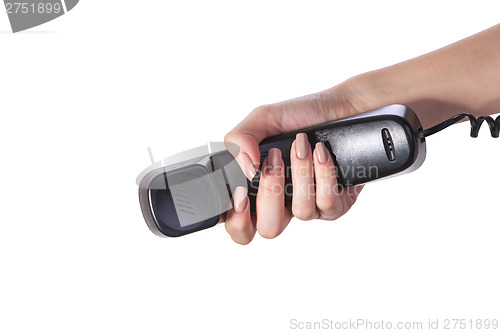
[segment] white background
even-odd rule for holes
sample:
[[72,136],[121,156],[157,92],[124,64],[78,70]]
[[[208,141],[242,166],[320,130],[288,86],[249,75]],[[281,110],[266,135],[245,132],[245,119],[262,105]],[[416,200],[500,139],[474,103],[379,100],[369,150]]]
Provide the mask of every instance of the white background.
[[218,141],[254,107],[326,89],[354,75],[418,56],[499,23],[497,1],[452,2],[422,1],[300,1],[83,1],[65,16],[24,33],[10,34],[7,16],[0,13],[0,185],[0,332],[288,332],[291,318],[303,321],[365,319],[376,321],[422,321],[451,318],[499,318],[499,191],[500,141],[491,139],[485,125],[478,139],[468,138],[468,124],[461,124],[428,139],[427,162],[415,173],[366,186],[355,207],[337,222],[293,220],[284,233],[272,241],[257,236],[250,246],[235,245],[221,226],[179,239],[161,239],[150,233],[143,220],[138,203],[135,178],[149,163],[147,146],[160,158],[212,141]]

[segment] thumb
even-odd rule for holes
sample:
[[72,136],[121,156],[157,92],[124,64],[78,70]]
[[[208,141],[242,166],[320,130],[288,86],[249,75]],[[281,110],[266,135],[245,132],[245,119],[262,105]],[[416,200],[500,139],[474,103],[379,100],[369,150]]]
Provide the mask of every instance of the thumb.
[[236,160],[246,176],[250,181],[254,178],[260,165],[260,158],[259,143],[267,137],[275,135],[281,132],[275,120],[276,116],[276,110],[273,104],[256,108],[239,124],[225,136],[224,141],[236,144],[240,149],[240,153],[236,156]]
[[252,180],[256,174],[260,163],[260,159],[259,142],[256,137],[251,134],[242,132],[236,129],[234,129],[225,136],[224,141],[229,142],[235,144],[239,147],[239,154],[235,157],[237,162],[241,168],[246,177],[250,180]]

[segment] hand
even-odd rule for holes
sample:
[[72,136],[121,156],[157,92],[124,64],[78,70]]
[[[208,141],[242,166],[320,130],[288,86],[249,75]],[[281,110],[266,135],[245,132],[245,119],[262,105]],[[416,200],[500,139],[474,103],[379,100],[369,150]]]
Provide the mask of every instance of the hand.
[[[500,83],[498,60],[500,53],[500,24],[475,35],[440,49],[404,62],[356,76],[337,86],[322,92],[275,104],[259,107],[249,114],[239,125],[226,135],[225,140],[239,145],[241,152],[236,159],[249,179],[253,178],[259,166],[260,156],[258,145],[264,138],[308,127],[353,114],[393,104],[405,104],[416,112],[425,129],[458,113],[468,112],[478,116],[498,112],[500,103],[497,88]],[[225,228],[234,241],[241,244],[249,244],[257,231],[265,238],[274,238],[284,230],[293,215],[304,220],[315,218],[333,220],[343,215],[353,204],[361,187],[350,188],[342,193],[336,193],[336,176],[332,166],[331,155],[321,164],[323,147],[320,143],[313,151],[306,151],[303,136],[299,135],[291,148],[292,180],[294,184],[292,207],[284,207],[283,191],[274,191],[283,187],[283,164],[280,151],[271,149],[265,161],[256,202],[256,215],[250,216],[249,201],[244,188],[237,188],[234,194],[234,209],[227,212]],[[313,193],[306,188],[313,188],[315,182],[316,189]]]
[[[338,190],[334,164],[329,152],[323,143],[318,143],[312,150],[305,134],[299,132],[291,148],[291,165],[293,188],[293,199],[291,207],[284,207],[284,166],[279,149],[271,149],[264,161],[256,202],[256,215],[251,215],[246,189],[241,187],[237,188],[234,195],[234,208],[227,213],[225,226],[232,239],[239,244],[249,244],[257,231],[263,238],[273,238],[281,234],[293,216],[303,220],[315,219],[334,220],[346,213],[354,203],[362,187],[349,188],[342,191]],[[259,167],[260,156],[259,143],[265,138],[323,123],[367,110],[358,94],[351,93],[347,82],[326,91],[270,105],[261,106],[253,111],[225,137],[225,141],[237,144],[240,148],[240,152],[236,159],[249,179],[254,177]]]

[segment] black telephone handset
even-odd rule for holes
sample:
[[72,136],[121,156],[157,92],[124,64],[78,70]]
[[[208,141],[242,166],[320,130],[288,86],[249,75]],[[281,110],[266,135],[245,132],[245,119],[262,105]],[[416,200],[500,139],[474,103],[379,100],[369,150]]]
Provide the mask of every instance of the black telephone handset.
[[[302,130],[265,139],[260,145],[261,167],[270,148],[280,148],[285,167],[285,204],[289,205],[292,201],[292,182],[290,168],[290,150],[297,133],[306,133],[312,148],[319,142],[324,142],[335,163],[339,187],[345,188],[414,171],[423,164],[426,154],[426,142],[425,138],[465,118],[469,118],[471,125],[471,136],[476,138],[483,122],[487,123],[493,137],[498,137],[500,128],[500,115],[495,119],[487,115],[477,118],[470,114],[459,114],[430,128],[423,130],[417,115],[408,107],[401,105],[391,105]],[[226,212],[232,208],[232,196],[237,186],[247,186],[250,200],[251,210],[254,214],[261,169],[251,182],[247,180],[235,159],[239,149],[222,143],[218,150],[196,148],[181,154],[183,159],[175,158],[175,163],[164,165],[153,165],[145,170],[138,178],[140,205],[145,219],[152,232],[159,236],[178,237],[214,226],[225,219]]]
[[[261,167],[268,152],[272,148],[280,148],[285,167],[285,203],[290,205],[292,198],[292,184],[290,168],[290,149],[297,133],[306,133],[313,150],[317,142],[323,142],[330,152],[335,164],[339,186],[344,188],[359,185],[375,180],[410,172],[421,166],[425,159],[426,151],[426,145],[419,119],[411,109],[402,105],[393,105],[366,112],[313,127],[265,139],[260,145],[261,161]],[[255,198],[260,178],[260,169],[255,178],[250,182],[248,186],[253,212],[255,208]]]

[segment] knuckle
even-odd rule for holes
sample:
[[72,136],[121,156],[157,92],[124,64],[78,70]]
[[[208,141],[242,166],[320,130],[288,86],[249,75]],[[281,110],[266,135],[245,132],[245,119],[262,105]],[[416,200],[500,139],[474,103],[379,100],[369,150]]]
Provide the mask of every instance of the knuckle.
[[296,199],[294,200],[298,200],[300,197],[300,200],[312,200],[315,198],[317,190],[316,187],[317,186],[313,183],[298,183],[300,184],[295,183],[293,186],[293,195]]
[[335,166],[333,165],[324,166],[320,165],[317,165],[316,170],[316,176],[317,178],[326,179],[331,179],[335,177],[336,179],[336,173]]
[[334,197],[329,197],[322,200],[317,200],[317,206],[321,214],[320,214],[322,219],[332,221],[336,220],[345,214],[346,212],[342,204],[339,203],[338,198]]
[[229,132],[224,136],[224,142],[233,142],[234,140],[234,135],[233,131]]
[[261,188],[259,188],[259,192],[263,191],[262,192],[262,194],[266,197],[276,196],[280,195],[283,190],[282,186],[279,184],[275,184],[277,183],[273,184],[267,184]]
[[335,199],[331,198],[329,198],[325,200],[319,200],[317,203],[318,209],[319,207],[322,211],[329,212],[333,212],[337,210]]
[[272,109],[271,105],[267,104],[266,104],[256,107],[252,112],[252,114],[259,116],[260,115],[268,114]]
[[241,238],[231,237],[234,242],[240,245],[248,245],[252,240],[252,238],[251,237],[247,237]]
[[264,229],[266,230],[258,230],[260,236],[266,239],[272,239],[278,236],[280,234],[277,232],[268,230]]
[[326,216],[321,215],[321,219],[327,221],[335,221],[339,219],[341,217],[338,215],[324,215]]
[[272,239],[280,235],[281,231],[278,224],[272,223],[267,223],[265,224],[261,224],[261,225],[257,230],[260,236],[266,239]]
[[280,113],[279,110],[275,105],[271,104],[267,104],[256,107],[251,113],[250,116],[253,119],[257,118],[263,120],[263,121],[271,126],[275,126],[279,124],[280,124],[282,116],[283,116],[281,111]]
[[246,233],[247,229],[246,225],[243,223],[226,223],[226,231],[231,235],[242,235]]
[[249,243],[253,240],[247,238],[245,239],[239,239],[235,240],[233,239],[234,242],[241,245],[246,245],[251,244]]
[[294,169],[295,172],[298,177],[303,178],[310,177],[312,174],[312,168],[308,166],[302,165],[298,165],[300,166],[296,166]]
[[292,205],[292,211],[293,215],[299,219],[299,220],[306,221],[314,219],[318,217],[318,215],[317,211],[315,207],[297,207]]

